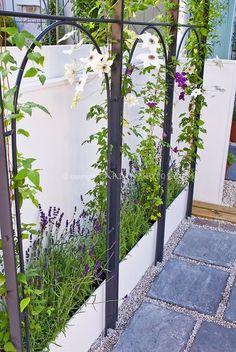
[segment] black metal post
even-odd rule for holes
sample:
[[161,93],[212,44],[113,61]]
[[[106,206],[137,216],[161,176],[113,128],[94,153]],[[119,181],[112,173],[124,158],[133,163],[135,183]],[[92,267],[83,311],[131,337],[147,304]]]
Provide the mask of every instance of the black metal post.
[[[190,178],[188,192],[187,206],[186,213],[186,218],[187,218],[191,217],[192,213],[193,200],[194,192],[195,179],[197,160],[196,158],[198,147],[195,145],[194,158],[192,159],[190,169]],[[202,35],[200,40],[199,47],[200,51],[199,54],[201,58],[201,68],[199,74],[200,79],[201,77],[201,88],[203,84],[204,73],[206,54],[205,48],[207,40],[207,36],[206,35]],[[210,2],[209,0],[205,0],[204,5],[204,10],[203,10],[205,21],[205,28],[208,29],[209,13],[210,6]],[[198,129],[197,133],[198,134],[193,136],[193,143],[195,144],[195,142],[198,138],[199,134],[199,129]],[[195,116],[195,120],[196,122],[200,119],[200,115],[198,112]]]
[[118,300],[119,278],[119,248],[120,226],[120,198],[121,182],[120,178],[121,172],[121,157],[122,135],[122,123],[123,107],[121,90],[122,86],[122,62],[123,26],[124,0],[119,0],[115,6],[115,18],[120,20],[120,23],[112,24],[112,53],[115,57],[111,72],[111,95],[109,104],[108,119],[108,169],[107,200],[107,266],[106,287],[105,332],[110,328],[115,328],[118,315]]
[[[158,221],[157,230],[156,249],[155,262],[161,262],[163,258],[164,240],[165,229],[166,213],[167,198],[168,176],[169,167],[170,149],[172,126],[173,103],[174,93],[176,62],[177,36],[177,32],[178,28],[176,26],[172,26],[170,30],[170,34],[172,38],[171,43],[169,47],[166,68],[166,84],[165,105],[164,109],[163,138],[163,142],[161,156],[160,184],[161,188],[161,196],[162,204],[160,205],[158,210],[160,214],[160,217]],[[173,0],[177,7],[178,8],[172,11],[172,17],[173,23],[178,22],[179,6],[179,0]]]
[[1,86],[0,87],[0,102],[1,106],[0,123],[0,168],[1,172],[0,179],[0,228],[2,243],[4,265],[4,269],[6,277],[7,299],[7,303],[9,319],[10,331],[11,340],[15,347],[17,352],[23,352],[23,347],[21,327],[21,322],[19,304],[19,299],[17,279],[15,250],[13,229],[10,199],[9,185],[7,161],[5,140],[4,131],[4,121],[3,104]]

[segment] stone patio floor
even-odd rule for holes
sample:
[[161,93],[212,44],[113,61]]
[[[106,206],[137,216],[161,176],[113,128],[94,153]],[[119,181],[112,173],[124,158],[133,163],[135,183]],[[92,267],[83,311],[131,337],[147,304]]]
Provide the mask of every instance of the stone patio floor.
[[[114,348],[113,352],[230,352],[236,352],[236,271],[235,267],[236,259],[236,227],[231,225],[225,226],[227,232],[219,231],[218,227],[214,229],[214,222],[210,222],[213,229],[198,225],[207,225],[209,221],[199,220],[197,224],[192,223],[179,242],[162,269],[155,278],[142,303],[133,315]],[[230,233],[230,229],[235,232]]]

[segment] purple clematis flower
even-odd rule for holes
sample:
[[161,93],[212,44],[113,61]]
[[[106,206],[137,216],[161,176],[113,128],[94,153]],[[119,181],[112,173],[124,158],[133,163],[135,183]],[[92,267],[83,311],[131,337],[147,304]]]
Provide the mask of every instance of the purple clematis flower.
[[176,146],[173,148],[173,152],[177,153],[179,150],[177,146]]
[[179,100],[183,100],[184,102],[185,98],[185,93],[183,90],[179,95]]
[[148,102],[146,104],[149,108],[153,108],[157,106],[157,103],[152,101]]
[[134,70],[134,66],[129,66],[127,69],[126,74],[129,76],[131,76]]

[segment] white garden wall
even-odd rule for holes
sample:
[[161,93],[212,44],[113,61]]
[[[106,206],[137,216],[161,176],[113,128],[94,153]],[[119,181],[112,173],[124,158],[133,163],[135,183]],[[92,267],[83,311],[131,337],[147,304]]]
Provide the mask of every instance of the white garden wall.
[[[48,78],[44,88],[34,79],[24,79],[21,91],[21,100],[31,100],[45,105],[52,114],[51,119],[39,110],[35,110],[34,115],[21,125],[31,132],[31,138],[19,137],[19,150],[30,157],[35,157],[37,161],[35,166],[41,169],[41,181],[44,192],[38,197],[45,210],[51,205],[60,206],[67,216],[71,216],[74,205],[79,205],[80,195],[85,193],[92,186],[91,179],[95,171],[89,167],[96,158],[96,146],[92,144],[81,147],[82,141],[99,128],[93,121],[86,121],[86,114],[90,106],[96,103],[101,103],[105,97],[101,95],[101,81],[98,77],[91,75],[85,89],[81,101],[75,109],[70,108],[73,94],[73,89],[63,77],[64,71],[64,64],[73,60],[73,56],[62,54],[62,50],[68,46],[50,46],[43,49],[45,56],[45,71]],[[208,108],[204,109],[203,116],[206,124],[207,134],[204,138],[205,142],[205,150],[201,152],[201,160],[198,164],[194,199],[216,203],[220,203],[223,189],[224,171],[226,161],[236,79],[236,63],[232,61],[223,61],[223,67],[219,68],[212,60],[206,62],[204,85],[207,93]],[[172,143],[174,147],[178,132],[178,115],[185,110],[183,101],[178,102],[178,94],[176,94],[175,103]],[[24,210],[24,220],[32,222],[37,221],[37,209],[27,204]],[[131,121],[137,118],[137,107],[125,108],[125,117]],[[88,55],[90,46],[84,45],[79,52],[80,58]],[[133,75],[138,88],[145,83],[144,77]],[[137,141],[131,137],[131,144],[135,145]],[[13,47],[14,54],[20,56]]]
[[221,204],[225,177],[225,171],[227,159],[232,118],[234,102],[236,90],[236,61],[228,60],[222,60],[223,67],[216,66],[213,60],[209,60],[207,63],[204,78],[204,84],[207,94],[207,102],[208,106],[203,111],[203,119],[208,133],[204,137],[205,150],[200,152],[201,159],[198,163],[194,197],[196,200],[208,202],[216,204]]

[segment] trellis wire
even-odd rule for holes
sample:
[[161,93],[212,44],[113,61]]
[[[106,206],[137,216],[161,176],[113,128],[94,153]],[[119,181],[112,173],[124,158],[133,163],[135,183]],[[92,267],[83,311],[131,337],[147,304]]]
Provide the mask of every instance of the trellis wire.
[[[170,139],[172,123],[173,96],[175,65],[172,58],[178,55],[184,38],[180,41],[180,45],[177,51],[177,27],[187,27],[186,32],[191,29],[195,30],[201,26],[186,25],[177,23],[179,13],[175,13],[175,23],[157,23],[128,21],[124,20],[124,0],[119,0],[116,4],[115,17],[110,19],[95,19],[37,14],[31,14],[9,11],[0,11],[0,16],[11,16],[21,18],[38,19],[52,21],[54,22],[41,32],[36,40],[40,40],[53,29],[61,25],[70,25],[79,28],[92,42],[99,53],[100,49],[96,41],[88,31],[80,24],[87,23],[103,23],[112,24],[112,34],[113,38],[112,51],[116,55],[111,71],[111,87],[107,75],[105,75],[108,105],[108,152],[108,166],[107,199],[108,208],[107,215],[107,254],[108,262],[106,282],[106,296],[105,329],[115,328],[118,314],[119,268],[120,209],[121,165],[122,130],[123,100],[121,92],[122,83],[123,29],[124,24],[131,24],[146,26],[142,33],[148,29],[153,29],[159,37],[162,44],[166,67],[166,81],[167,87],[165,101],[163,135],[163,143],[161,159],[161,181],[162,191],[161,196],[163,204],[159,208],[161,216],[158,222],[158,227],[156,253],[156,261],[162,261],[165,228],[166,198],[168,183],[169,158],[170,154]],[[7,173],[7,161],[5,151],[4,137],[12,136],[13,162],[13,174],[17,175],[17,154],[16,131],[16,120],[12,121],[11,131],[4,133],[3,115],[3,108],[1,112],[0,141],[0,164],[1,168],[0,187],[0,211],[0,225],[3,242],[4,265],[6,274],[7,287],[11,287],[8,297],[8,307],[11,338],[18,352],[23,352],[23,345],[20,321],[19,302],[20,298],[18,292],[16,274],[16,255],[14,244],[11,209],[10,205],[9,184]],[[15,197],[17,228],[20,256],[20,270],[24,273],[24,264],[21,233],[21,224],[18,189],[14,189]],[[28,60],[26,54],[22,62],[16,82],[16,91],[14,99],[15,113],[18,109],[18,96],[23,73]],[[162,35],[157,27],[170,27],[173,39],[168,52]],[[26,332],[25,345],[28,352],[30,351],[29,327],[26,310],[24,315]],[[189,215],[192,202],[193,182],[189,192],[187,215]],[[136,41],[132,49],[129,62],[131,62],[134,51],[138,41]],[[195,172],[196,160],[193,161],[191,170]],[[0,95],[1,106],[4,100]],[[34,50],[34,43],[29,50]]]

